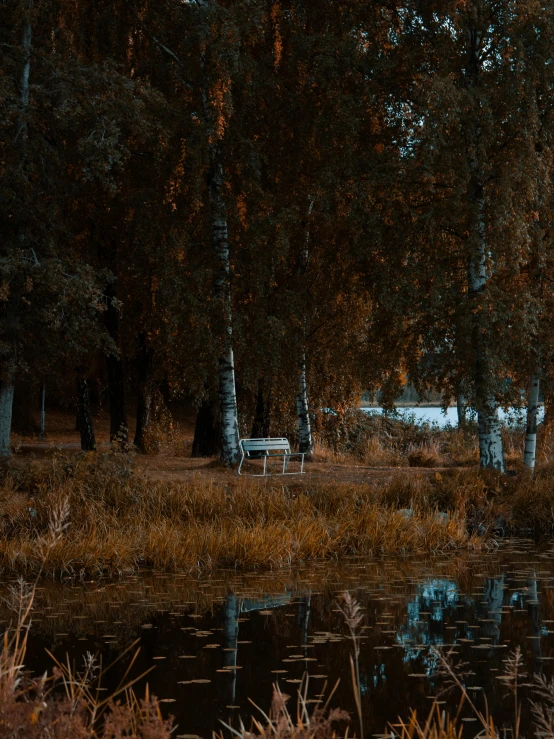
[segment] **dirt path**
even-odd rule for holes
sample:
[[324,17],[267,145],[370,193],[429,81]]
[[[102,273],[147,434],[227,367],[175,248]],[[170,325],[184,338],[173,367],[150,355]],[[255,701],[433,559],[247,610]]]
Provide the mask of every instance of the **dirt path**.
[[[386,484],[400,472],[410,475],[433,474],[440,471],[444,468],[376,467],[370,467],[359,464],[336,464],[317,460],[305,464],[305,474],[301,475],[273,476],[273,480],[305,486],[315,483],[332,483],[356,485],[369,484]],[[136,469],[141,471],[149,477],[156,480],[191,480],[199,477],[206,478],[221,482],[237,478],[237,470],[223,467],[217,458],[197,458],[174,456],[161,456],[136,454],[133,458]],[[51,440],[47,442],[22,442],[18,447],[18,452],[12,459],[17,463],[30,458],[46,460],[54,454],[61,452],[70,455],[81,453],[77,442],[64,442],[56,443]],[[249,465],[248,472],[262,472],[261,463],[256,462]],[[98,444],[98,452],[108,452],[110,448],[108,443]]]

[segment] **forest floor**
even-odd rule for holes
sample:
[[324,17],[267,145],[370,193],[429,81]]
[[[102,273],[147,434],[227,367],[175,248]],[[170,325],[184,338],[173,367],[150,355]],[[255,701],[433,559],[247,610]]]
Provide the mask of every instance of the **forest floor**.
[[[135,454],[134,461],[136,468],[154,480],[177,480],[185,481],[196,477],[221,482],[237,477],[237,470],[224,467],[217,458],[191,458],[194,429],[194,416],[190,413],[181,413],[178,420],[178,437],[173,446],[156,454]],[[356,485],[377,484],[388,484],[400,470],[409,475],[419,476],[439,472],[445,468],[439,465],[411,467],[400,467],[393,465],[370,466],[359,462],[350,457],[343,457],[338,462],[330,456],[320,454],[305,464],[305,475],[286,478],[298,484],[332,483]],[[49,457],[56,453],[72,454],[80,452],[79,434],[76,430],[74,413],[60,411],[49,411],[47,417],[47,433],[45,441],[39,441],[36,434],[32,436],[13,435],[12,442],[16,452],[14,461],[32,456],[37,459]],[[94,420],[98,452],[110,451],[109,434],[109,418],[107,414],[99,414]],[[261,472],[261,463],[255,463],[246,468],[246,472]],[[134,418],[129,418],[130,429],[134,429]],[[299,468],[291,465],[290,470]]]

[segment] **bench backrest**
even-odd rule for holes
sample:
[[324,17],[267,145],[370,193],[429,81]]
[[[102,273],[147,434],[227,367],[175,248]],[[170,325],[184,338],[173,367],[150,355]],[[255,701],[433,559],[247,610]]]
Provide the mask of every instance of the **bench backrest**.
[[248,439],[244,439],[240,440],[243,450],[248,453],[253,452],[275,451],[280,450],[284,452],[290,452],[290,445],[288,439],[284,438],[270,438]]

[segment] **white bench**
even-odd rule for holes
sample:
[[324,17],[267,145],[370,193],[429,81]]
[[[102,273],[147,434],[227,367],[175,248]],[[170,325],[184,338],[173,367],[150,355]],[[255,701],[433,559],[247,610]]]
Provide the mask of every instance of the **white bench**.
[[[273,458],[283,458],[283,465],[282,470],[276,474],[303,474],[305,453],[291,453],[288,439],[284,438],[274,438],[240,439],[240,446],[242,455],[237,474],[241,475],[241,469],[245,459],[250,459],[263,457],[264,462],[262,474],[252,474],[252,476],[265,476],[271,474],[275,474],[267,471],[267,460]],[[288,462],[293,457],[301,457],[301,468],[299,472],[288,472]]]

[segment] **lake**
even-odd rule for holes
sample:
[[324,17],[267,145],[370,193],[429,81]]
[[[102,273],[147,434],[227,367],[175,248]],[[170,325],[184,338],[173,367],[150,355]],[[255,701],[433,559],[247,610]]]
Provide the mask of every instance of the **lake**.
[[[395,409],[401,418],[412,419],[417,423],[428,423],[435,424],[442,428],[448,425],[456,427],[458,423],[457,411],[456,407],[451,407],[447,408],[446,413],[439,407],[428,407],[424,406],[412,407],[399,407]],[[526,410],[513,408],[507,412],[499,408],[499,417],[506,425],[513,426],[524,426],[526,422]],[[360,409],[367,413],[372,413],[383,414],[383,408],[377,407],[364,407]],[[540,423],[544,418],[544,406],[539,408],[538,418]]]
[[[250,700],[267,711],[274,682],[293,696],[305,672],[310,675],[310,695],[316,696],[340,682],[331,704],[355,713],[349,662],[352,646],[337,599],[347,589],[364,607],[360,657],[363,706],[367,736],[378,733],[412,706],[421,718],[445,684],[436,676],[437,657],[430,647],[455,650],[455,659],[468,663],[466,682],[473,700],[483,709],[483,688],[498,723],[509,719],[511,707],[499,678],[511,649],[521,646],[529,673],[552,675],[554,655],[554,569],[552,543],[541,549],[526,540],[509,540],[489,554],[477,553],[462,558],[446,557],[380,560],[352,559],[337,567],[315,564],[303,570],[242,574],[223,570],[206,579],[160,573],[146,573],[116,581],[103,580],[44,585],[38,589],[26,663],[33,672],[41,673],[53,666],[46,647],[59,659],[69,658],[78,670],[87,652],[97,653],[106,667],[137,639],[141,648],[132,675],[154,668],[147,678],[151,691],[162,699],[163,710],[174,715],[179,726],[176,733],[210,737],[212,730],[221,730],[221,719],[236,726],[241,718],[248,727],[254,708]],[[101,687],[112,691],[129,663],[130,653],[107,673]],[[524,692],[523,733],[528,729],[529,711]],[[456,708],[458,694],[440,698]],[[6,624],[10,614],[0,613]]]

